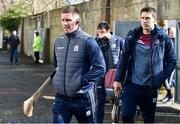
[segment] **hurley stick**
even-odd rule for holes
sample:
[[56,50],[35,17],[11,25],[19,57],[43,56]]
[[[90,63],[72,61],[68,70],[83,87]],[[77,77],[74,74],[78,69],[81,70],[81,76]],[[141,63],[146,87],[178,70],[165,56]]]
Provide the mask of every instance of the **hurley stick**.
[[118,123],[119,122],[120,108],[120,90],[119,90],[115,92],[114,102],[112,111],[111,116],[112,120],[114,123]]
[[48,77],[45,81],[40,87],[30,98],[25,101],[24,100],[23,106],[23,110],[24,114],[28,117],[32,117],[35,105],[42,94],[42,93],[46,87],[53,77],[55,73],[55,71],[51,74],[52,75]]

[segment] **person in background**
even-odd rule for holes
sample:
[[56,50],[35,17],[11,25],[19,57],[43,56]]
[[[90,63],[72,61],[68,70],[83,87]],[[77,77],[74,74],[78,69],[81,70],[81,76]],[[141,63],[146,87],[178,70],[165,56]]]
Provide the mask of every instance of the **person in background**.
[[[56,94],[55,100],[52,108],[54,123],[70,123],[73,114],[79,123],[94,123],[93,109],[92,105],[95,102],[90,102],[92,98],[86,95],[78,93],[82,88],[94,83],[105,73],[105,64],[102,53],[98,45],[93,37],[87,33],[83,31],[80,27],[80,12],[76,7],[72,6],[67,6],[62,9],[60,15],[61,23],[64,30],[64,34],[58,37],[57,38],[54,45],[54,59],[53,61],[56,72],[53,79],[53,83]],[[92,95],[94,94],[89,94],[89,96]]]
[[20,43],[19,37],[17,36],[17,32],[14,30],[9,38],[8,42],[10,46],[10,63],[13,64],[13,59],[15,59],[15,64],[18,65],[19,65],[18,58],[18,47]]
[[35,38],[32,46],[33,48],[35,59],[35,64],[38,64],[39,62],[40,57],[40,53],[43,49],[43,42],[41,36],[40,37],[39,32],[35,32]]
[[[163,82],[163,86],[164,86],[167,92],[166,96],[161,100],[161,102],[166,103],[173,103],[173,98],[172,89],[175,84],[175,81],[173,75],[174,77],[174,71],[173,71],[170,77],[168,79],[167,78],[165,82]],[[168,34],[168,35],[172,41],[175,46],[175,38],[174,33],[172,29],[173,28],[168,28],[167,32]]]
[[174,34],[175,36],[173,29],[172,28],[168,28],[167,32],[168,31],[169,38],[170,37],[174,44],[175,44],[175,38]]
[[2,46],[3,50],[2,53],[7,53],[7,46],[9,38],[7,33],[5,33],[3,39],[3,48]]
[[157,17],[157,13],[155,9],[151,7],[145,6],[147,7],[142,8],[140,12],[140,27],[135,28],[129,31],[126,37],[125,42],[122,53],[121,58],[118,64],[114,82],[113,86],[115,91],[121,89],[122,89],[122,94],[121,98],[122,104],[121,108],[122,112],[122,119],[124,123],[133,123],[136,112],[137,105],[139,106],[143,116],[144,123],[154,123],[155,118],[155,114],[157,99],[157,95],[160,87],[164,81],[170,77],[172,73],[176,66],[176,56],[174,46],[171,40],[168,36],[165,30],[157,25],[156,24]]
[[[118,61],[120,58],[120,54],[123,46],[124,40],[125,39],[121,39],[123,38],[111,34],[110,30],[110,26],[107,22],[103,21],[104,22],[99,23],[97,27],[97,35],[99,35],[95,38],[99,46],[100,47],[104,57],[106,65],[106,71],[108,71],[110,69],[115,69],[117,65]],[[104,75],[97,83],[97,91],[96,89],[97,97],[97,104],[96,119],[96,123],[103,123],[104,115],[104,108],[106,100],[106,91],[104,86],[104,82],[105,78]]]

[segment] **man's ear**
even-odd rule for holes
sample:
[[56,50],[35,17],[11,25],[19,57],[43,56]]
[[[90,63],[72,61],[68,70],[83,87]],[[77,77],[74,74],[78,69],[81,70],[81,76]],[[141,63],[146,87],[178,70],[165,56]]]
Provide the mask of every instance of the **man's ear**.
[[78,14],[74,14],[74,16],[77,21],[76,20],[76,25],[80,23],[80,16]]

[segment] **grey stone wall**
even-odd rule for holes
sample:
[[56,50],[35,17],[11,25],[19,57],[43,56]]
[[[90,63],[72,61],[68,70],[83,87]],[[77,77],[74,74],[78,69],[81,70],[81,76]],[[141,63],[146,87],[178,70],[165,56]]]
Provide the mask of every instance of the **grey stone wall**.
[[[115,29],[115,25],[114,25],[116,21],[139,21],[139,13],[141,8],[147,5],[152,6],[157,9],[159,13],[160,19],[167,19],[165,20],[171,19],[175,20],[179,18],[180,18],[180,0],[110,0],[110,23],[113,31]],[[49,29],[49,35],[48,33],[49,39],[49,53],[46,52],[45,54],[49,54],[50,62],[52,62],[53,49],[53,45],[56,38],[58,36],[63,33],[63,31],[60,20],[60,9],[56,9],[54,10],[27,17],[24,20],[24,35],[23,40],[24,50],[25,54],[32,54],[32,50],[30,47],[32,46],[33,36],[33,32],[34,30],[38,30],[42,31],[46,29]],[[81,22],[80,24],[81,28],[90,34],[95,37],[96,33],[96,28],[99,22],[106,19],[106,1],[108,0],[91,0],[91,1],[76,5],[80,10],[81,14]]]

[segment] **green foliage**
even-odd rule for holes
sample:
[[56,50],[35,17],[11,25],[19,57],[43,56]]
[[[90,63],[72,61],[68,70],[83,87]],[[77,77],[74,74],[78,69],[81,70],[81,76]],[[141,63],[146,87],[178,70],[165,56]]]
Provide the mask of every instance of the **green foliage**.
[[1,17],[0,22],[1,26],[5,29],[9,30],[10,31],[17,30],[19,26],[21,19],[20,17],[13,18],[11,17]]
[[20,10],[18,9],[10,9],[6,11],[1,15],[0,21],[0,25],[5,29],[9,30],[10,31],[17,30],[21,21],[21,18],[22,14]]

